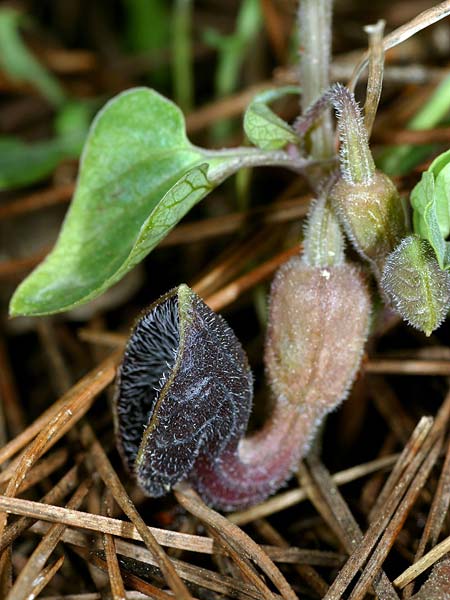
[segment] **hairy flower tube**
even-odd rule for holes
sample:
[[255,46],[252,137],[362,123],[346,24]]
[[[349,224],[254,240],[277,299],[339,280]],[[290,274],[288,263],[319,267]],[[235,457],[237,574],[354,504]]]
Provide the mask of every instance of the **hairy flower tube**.
[[[266,368],[274,399],[273,409],[263,428],[254,435],[244,438],[252,405],[253,380],[246,356],[237,338],[223,318],[215,313],[186,285],[182,285],[163,296],[146,311],[133,329],[119,370],[114,405],[115,419],[119,448],[125,463],[143,490],[150,496],[162,496],[181,480],[189,481],[209,504],[225,510],[245,507],[262,500],[283,485],[309,447],[312,437],[323,417],[345,397],[358,367],[369,324],[370,299],[359,269],[342,262],[339,241],[337,253],[332,251],[334,266],[318,265],[312,266],[297,256],[281,267],[273,281],[270,302],[270,321],[266,343]],[[328,219],[326,231],[335,226],[335,221]],[[316,210],[326,210],[318,203]]]

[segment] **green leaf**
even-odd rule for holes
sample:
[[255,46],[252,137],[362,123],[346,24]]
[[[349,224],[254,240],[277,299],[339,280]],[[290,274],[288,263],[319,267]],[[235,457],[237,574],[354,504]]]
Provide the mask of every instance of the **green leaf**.
[[450,272],[441,270],[437,261],[433,250],[428,241],[413,235],[404,239],[389,256],[386,262],[381,282],[381,286],[400,315],[413,326],[424,332],[428,336],[440,325],[445,318],[450,307]]
[[5,136],[0,138],[0,191],[22,187],[44,178],[50,175],[61,159],[61,147],[58,140],[49,140],[32,144],[28,144],[16,137]]
[[85,103],[74,102],[65,104],[58,112],[55,125],[57,136],[51,139],[30,143],[25,142],[16,137],[10,136],[0,137],[0,191],[19,188],[41,180],[49,176],[60,162],[66,158],[77,158],[81,153],[91,118],[92,108]]
[[450,267],[447,261],[447,244],[444,239],[439,224],[439,220],[437,212],[437,206],[434,176],[431,172],[427,171],[422,174],[421,181],[416,185],[411,194],[411,204],[414,210],[413,217],[414,231],[423,239],[428,240],[434,251],[441,270]]
[[150,251],[193,206],[227,177],[242,167],[274,164],[299,168],[285,152],[263,152],[252,148],[218,151],[209,151],[193,146],[186,137],[183,115],[177,106],[153,90],[138,88],[120,94],[106,105],[94,120],[83,152],[77,189],[55,248],[47,258],[17,289],[11,301],[10,310],[12,315],[39,315],[67,310],[96,297],[116,282]]
[[0,64],[7,74],[13,79],[19,82],[25,82],[30,83],[36,87],[51,103],[57,106],[61,105],[64,101],[65,94],[57,79],[49,72],[36,60],[22,40],[19,30],[20,25],[24,20],[23,14],[11,8],[2,8],[0,11]]
[[413,210],[413,224],[415,233],[429,241],[435,252],[441,269],[450,269],[450,244],[446,240],[450,232],[450,150],[435,158],[427,171],[422,174],[422,178],[412,191],[410,200]]
[[428,170],[433,174],[435,183],[435,190],[436,212],[441,233],[443,238],[447,238],[450,233],[450,150],[441,154],[433,161]]
[[288,94],[295,93],[299,93],[299,89],[292,86],[287,86],[279,89],[268,90],[256,96],[246,110],[243,123],[245,132],[250,141],[257,147],[267,150],[274,150],[282,148],[289,143],[297,144],[299,140],[292,127],[272,111],[266,104]]

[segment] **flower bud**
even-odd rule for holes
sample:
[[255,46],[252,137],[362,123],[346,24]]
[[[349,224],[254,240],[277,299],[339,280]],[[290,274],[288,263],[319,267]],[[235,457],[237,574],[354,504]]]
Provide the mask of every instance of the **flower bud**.
[[407,233],[405,216],[398,191],[390,179],[380,171],[375,171],[370,183],[352,183],[342,178],[334,185],[330,194],[337,213],[348,237],[360,255],[370,263],[376,275],[380,276],[384,267],[385,260]]
[[415,235],[411,235],[403,240],[387,259],[381,281],[381,286],[396,310],[411,325],[422,331],[428,336],[441,324],[450,308],[450,275],[448,271],[441,270],[431,246],[428,241],[421,239]]
[[344,239],[341,228],[334,211],[326,195],[324,194],[312,202],[305,229],[304,244],[304,250],[302,258],[304,263],[310,266],[323,267],[342,264],[344,260]]
[[339,405],[346,396],[357,371],[368,332],[371,306],[369,293],[361,273],[356,267],[346,264],[321,268],[306,265],[300,257],[294,257],[279,269],[273,281],[270,299],[270,317],[265,352],[265,359],[267,375],[277,401],[294,407],[303,420],[309,441],[324,416]]
[[340,164],[341,178],[334,186],[330,194],[336,210],[348,237],[361,256],[370,262],[377,278],[381,275],[386,257],[407,233],[405,216],[399,195],[392,181],[384,174],[376,170],[369,145],[368,135],[361,114],[361,110],[352,93],[345,87],[338,84],[331,89],[330,98],[336,110],[341,144],[341,157]]

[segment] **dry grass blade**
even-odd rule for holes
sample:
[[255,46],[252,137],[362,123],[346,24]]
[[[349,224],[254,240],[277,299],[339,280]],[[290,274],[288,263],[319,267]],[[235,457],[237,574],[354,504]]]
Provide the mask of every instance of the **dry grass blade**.
[[429,540],[432,546],[436,545],[439,536],[441,531],[444,520],[447,514],[450,503],[450,443],[447,443],[447,450],[439,481],[430,511],[429,520]]
[[352,600],[362,597],[370,584],[376,576],[379,568],[393,543],[414,501],[424,484],[433,465],[438,457],[441,437],[447,425],[450,412],[450,394],[448,393],[439,411],[433,426],[430,428],[431,419],[423,418],[414,431],[409,442],[402,453],[375,505],[370,516],[373,520],[358,549],[350,558],[332,585],[325,600],[334,600],[340,598],[360,567],[364,564],[377,541],[383,535],[382,539],[368,563],[365,571],[358,585],[354,590]]
[[[407,23],[388,34],[383,40],[383,48],[384,52],[400,44],[408,39],[418,32],[443,19],[450,14],[450,0],[447,0],[424,11]],[[348,86],[352,90],[354,90],[361,74],[368,64],[369,57],[369,53],[365,52],[355,68]]]
[[[300,576],[316,593],[319,597],[323,597],[327,592],[329,585],[314,568],[306,564],[296,565],[295,570]],[[267,520],[263,519],[253,522],[253,525],[261,536],[267,541],[285,548],[289,547],[288,543],[275,528],[271,526]]]
[[369,520],[373,520],[383,509],[387,501],[398,482],[406,470],[411,464],[421,449],[425,441],[431,430],[432,422],[431,418],[422,418],[421,420],[411,435],[409,440],[405,446],[384,486],[371,510],[369,516]]
[[[201,296],[206,297],[216,291],[245,268],[245,263],[255,260],[274,239],[274,231],[268,234],[265,228],[264,230],[252,234],[230,247],[228,246],[222,254],[208,268],[205,274],[200,274],[199,278],[195,280],[192,286],[193,290]],[[245,256],[245,262],[241,259]]]
[[420,559],[409,567],[394,580],[394,585],[401,589],[405,587],[444,556],[450,552],[450,535],[437,545]]
[[71,183],[47,189],[1,205],[0,208],[0,220],[13,217],[54,205],[62,203],[67,203],[70,199],[75,189],[75,184]]
[[[233,577],[219,574],[199,566],[190,564],[181,560],[171,559],[179,575],[185,580],[195,585],[217,593],[237,599],[248,600],[261,600],[261,594],[256,588]],[[120,540],[116,540],[116,550],[119,555],[150,565],[158,566],[152,554],[145,547]],[[88,545],[83,535],[76,531],[69,530],[64,533],[63,541],[78,547],[92,549],[92,544]],[[32,530],[40,534],[44,534],[47,530],[47,525],[38,522]],[[97,559],[102,560],[98,553],[94,555]],[[106,568],[105,562],[100,568]],[[123,570],[122,575],[126,581]]]
[[385,24],[384,20],[379,20],[376,24],[367,26],[366,25],[365,30],[369,37],[369,71],[366,96],[364,111],[364,121],[369,138],[371,133],[381,95],[383,80],[384,54],[383,45],[383,36]]
[[[97,394],[101,392],[115,377],[115,368],[119,363],[122,353],[116,352],[101,363],[84,377],[72,388],[57,401],[29,426],[0,450],[0,464],[7,460],[20,450],[25,446],[46,427],[65,412],[73,410],[72,404],[79,405],[87,410]],[[67,413],[67,417],[72,416]]]
[[371,584],[379,574],[380,568],[391,548],[398,534],[402,528],[408,514],[416,500],[430,473],[435,463],[439,456],[442,444],[441,438],[435,442],[433,447],[424,461],[400,505],[389,524],[386,528],[383,535],[380,540],[377,547],[370,558],[359,580],[351,594],[348,600],[363,600]]
[[450,140],[450,127],[446,126],[432,128],[421,130],[410,130],[406,129],[390,130],[378,130],[374,132],[373,139],[376,143],[382,143],[392,145],[400,145],[404,144],[413,145],[422,145],[432,143],[437,143],[448,144]]
[[[331,526],[349,554],[355,551],[363,537],[363,534],[344,499],[332,479],[328,471],[316,455],[312,454],[307,457],[306,462],[310,470],[312,481],[316,484],[318,491],[332,515]],[[379,581],[374,583],[375,591],[379,597],[385,600],[398,600],[398,596],[392,584],[389,580],[385,573],[382,572]]]
[[6,347],[4,341],[0,337],[0,398],[2,402],[3,411],[8,425],[8,430],[12,435],[16,435],[24,429],[25,423],[25,416],[20,401],[13,375]]
[[0,558],[0,598],[6,598],[12,586],[12,550],[9,546],[2,554]]
[[178,226],[160,243],[160,247],[192,243],[235,233],[250,224],[252,228],[273,228],[274,225],[299,220],[306,216],[308,209],[308,203],[310,196],[306,195],[300,197],[277,201],[272,205],[236,213],[231,213],[218,217],[210,217],[200,221],[185,223]]
[[265,25],[268,35],[271,44],[279,61],[282,62],[286,54],[287,48],[287,41],[285,33],[285,28],[283,25],[283,19],[279,12],[279,9],[272,0],[261,0],[261,8],[263,12]]
[[167,556],[149,529],[144,522],[125,490],[98,440],[90,426],[84,423],[80,433],[80,439],[88,451],[96,472],[98,473],[120,507],[137,528],[146,546],[153,554],[158,561],[158,565],[163,573],[169,586],[180,600],[190,600],[191,596],[186,587],[176,572]]
[[236,116],[242,113],[255,95],[267,89],[273,88],[277,84],[273,81],[269,80],[248,88],[242,91],[219,100],[210,103],[190,113],[186,119],[186,127],[189,134],[196,133],[219,119],[224,119]]
[[[135,575],[127,572],[121,569],[121,575],[127,586],[132,588],[145,594],[146,597],[152,598],[155,600],[173,600],[174,596],[161,590],[155,586]],[[73,547],[73,549],[76,553],[85,560],[106,573],[108,568],[105,560],[85,548],[79,547]]]
[[268,278],[277,268],[291,257],[297,254],[301,251],[301,246],[297,245],[284,251],[245,274],[226,286],[216,293],[209,296],[205,301],[214,311],[218,311],[230,304],[247,291],[262,281]]
[[[278,494],[264,502],[251,508],[228,515],[228,520],[238,525],[244,525],[253,521],[270,515],[293,506],[307,499],[307,494],[302,487]],[[332,476],[332,480],[338,485],[343,485],[370,474],[391,467],[398,459],[398,454],[386,456],[345,470],[337,473]]]
[[80,328],[78,331],[78,337],[82,340],[94,344],[117,349],[125,346],[128,337],[124,334],[86,328]]
[[[113,600],[124,600],[126,596],[125,590],[117,557],[115,541],[112,535],[104,533],[103,536],[103,542],[106,558],[109,580],[110,580],[111,594]],[[113,501],[111,493],[108,490],[105,494],[104,503],[104,511],[107,516],[111,516],[113,508]]]
[[368,377],[367,382],[370,390],[370,394],[374,401],[375,407],[386,422],[393,433],[402,444],[407,444],[415,425],[414,421],[406,411],[391,387],[383,377],[373,375]]
[[[104,594],[98,592],[89,593],[73,594],[62,596],[61,595],[55,596],[56,595],[48,596],[43,596],[38,600],[104,600]],[[127,600],[148,600],[149,596],[140,592],[132,591],[127,591]],[[172,600],[173,600],[173,597],[168,597]]]
[[[6,600],[25,600],[32,597],[34,587],[35,587],[46,562],[55,548],[64,532],[66,526],[63,524],[56,524],[52,526],[33,552],[26,564],[21,571]],[[89,490],[91,484],[91,480],[84,480],[80,485],[68,503],[66,508],[75,509],[80,506]]]
[[[447,451],[436,491],[433,497],[432,503],[422,535],[414,557],[414,562],[416,562],[422,557],[429,541],[432,545],[436,545],[438,537],[447,513],[450,502],[450,444],[447,442]],[[415,586],[411,583],[404,591],[403,596],[404,600],[408,599],[412,594]]]
[[[232,282],[217,292],[207,296],[204,301],[214,310],[218,311],[235,301],[239,296],[270,276],[277,268],[291,257],[299,253],[301,249],[300,244],[293,247],[280,253]],[[80,332],[80,337],[85,340],[91,342],[114,347],[122,347],[127,343],[128,335],[106,332],[92,332],[83,328]],[[202,280],[193,288],[198,292],[202,290],[204,286],[211,285],[209,275],[204,281]]]
[[226,537],[218,533],[215,528],[207,526],[207,529],[211,535],[218,543],[232,560],[238,568],[245,580],[257,590],[261,593],[263,598],[274,598],[274,595],[261,578],[253,567],[246,558],[245,556],[235,549],[232,543],[230,543]]
[[[377,514],[381,513],[388,498],[391,494],[403,472],[410,464],[421,448],[423,440],[431,431],[430,421],[427,426],[423,418],[411,436],[384,487],[378,497],[369,515],[370,520],[375,519]],[[437,414],[433,427],[432,435],[428,443],[431,444],[434,437],[435,440],[446,428],[450,417],[450,393],[447,394]],[[423,421],[424,427],[419,426]]]
[[[413,435],[418,441],[418,449],[414,457],[409,463],[406,469],[401,468],[401,475],[385,502],[376,518],[371,524],[357,548],[342,569],[330,588],[325,600],[339,600],[358,571],[366,561],[370,553],[388,524],[421,465],[427,455],[434,440],[430,433],[430,427],[432,420],[424,417],[419,423]],[[401,455],[399,462],[403,459]]]
[[[106,533],[143,542],[142,537],[135,526],[129,522],[80,511],[71,510],[66,508],[18,498],[11,498],[4,496],[0,496],[0,509],[9,513],[56,523],[63,523],[68,526],[82,528],[101,533]],[[147,527],[159,543],[171,547],[210,554],[213,552],[213,542],[209,538],[160,529]]]
[[[65,394],[59,403],[59,409],[56,413],[52,411],[48,414],[47,424],[23,453],[16,470],[5,491],[5,496],[14,497],[27,473],[40,457],[62,437],[90,408],[97,394],[101,392],[111,381],[115,374],[115,368],[118,358],[118,354],[113,354]],[[0,538],[2,537],[6,526],[7,517],[6,513],[0,513]]]
[[[78,480],[78,467],[76,466],[69,470],[54,487],[41,499],[41,503],[51,504],[57,502],[63,498],[75,488]],[[0,541],[0,553],[16,539],[27,529],[33,524],[33,518],[27,517],[22,517],[6,528],[3,536]]]
[[224,517],[215,511],[207,507],[196,493],[192,489],[180,483],[174,491],[178,501],[185,509],[213,529],[220,535],[225,536],[228,542],[232,543],[235,548],[256,563],[275,585],[284,598],[294,600],[296,596],[289,584],[279,570],[259,546],[241,530],[235,525],[231,523]]
[[53,387],[58,395],[63,395],[66,391],[70,389],[72,383],[70,374],[60,349],[53,325],[51,317],[39,318],[35,326],[40,339],[43,351],[46,355],[49,366],[49,376],[51,379]]
[[[250,584],[242,581],[238,578],[227,575],[219,574],[211,570],[176,559],[171,559],[179,575],[185,580],[201,588],[233,598],[238,598],[244,600],[259,600],[263,597],[268,599],[274,597],[279,598],[279,596],[272,594],[261,596],[261,591]],[[155,564],[154,559],[150,557],[147,549],[130,544],[126,542],[118,542],[117,547],[117,553],[147,564]]]
[[[39,461],[36,466],[29,471],[26,478],[22,483],[19,489],[19,493],[22,493],[29,489],[44,478],[49,476],[56,470],[62,467],[66,462],[69,456],[67,448],[60,448],[46,458]],[[9,481],[13,475],[16,469],[20,459],[20,457],[12,461],[0,474],[0,483],[5,483]]]
[[64,556],[62,556],[52,564],[42,570],[38,578],[36,578],[34,587],[32,587],[30,594],[28,597],[31,600],[37,597],[40,593],[53,578],[58,571],[64,563]]
[[52,248],[48,247],[31,255],[23,258],[12,259],[0,261],[0,279],[10,279],[17,280],[23,272],[29,271],[45,259]]
[[450,375],[450,360],[426,360],[422,359],[418,360],[374,358],[370,358],[363,366],[364,370],[369,373],[405,375],[414,375],[421,376],[426,375],[435,376],[442,375],[446,376]]
[[418,593],[414,595],[413,600],[441,600],[444,598],[449,596],[450,592],[450,561],[448,557],[442,560],[434,566],[430,576],[420,589]]

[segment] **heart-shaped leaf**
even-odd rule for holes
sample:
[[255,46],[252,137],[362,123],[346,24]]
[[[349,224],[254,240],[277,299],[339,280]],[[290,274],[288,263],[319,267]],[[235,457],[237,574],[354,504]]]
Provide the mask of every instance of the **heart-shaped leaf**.
[[263,152],[254,148],[242,148],[220,151],[209,151],[193,146],[186,137],[184,118],[177,106],[153,90],[138,88],[120,94],[106,105],[94,120],[83,152],[77,189],[55,248],[47,258],[17,289],[11,301],[10,310],[12,315],[41,315],[67,310],[96,297],[116,282],[150,251],[193,206],[227,177],[244,166],[275,164],[294,168],[298,167],[285,152]]
[[245,132],[250,141],[256,146],[262,149],[269,150],[274,150],[282,148],[288,143],[298,143],[299,139],[292,127],[270,109],[267,104],[287,94],[299,94],[299,88],[292,86],[287,86],[277,89],[268,90],[257,95],[247,109],[245,113],[243,123]]

